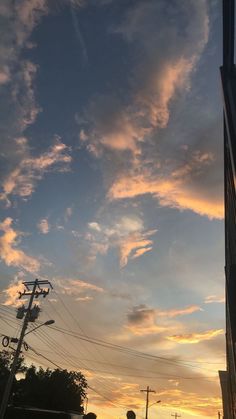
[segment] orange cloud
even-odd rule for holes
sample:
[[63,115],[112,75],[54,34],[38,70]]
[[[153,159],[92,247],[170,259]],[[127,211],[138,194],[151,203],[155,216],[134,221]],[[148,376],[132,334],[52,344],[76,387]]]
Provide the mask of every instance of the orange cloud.
[[160,317],[169,317],[171,318],[188,314],[193,314],[191,313],[197,312],[202,310],[201,307],[200,307],[196,305],[192,305],[182,309],[178,309],[162,310],[156,310],[157,316]]
[[155,127],[166,128],[169,118],[169,106],[170,102],[174,97],[177,91],[189,87],[189,78],[197,58],[194,56],[188,59],[181,57],[175,61],[166,63],[163,67],[162,72],[159,74],[154,73],[148,82],[148,88],[141,90],[138,95],[138,100],[145,110],[146,108],[147,117],[153,128]]
[[165,179],[166,178],[157,177],[153,179],[147,171],[146,173],[123,176],[117,179],[113,184],[108,193],[109,200],[126,199],[130,199],[147,194],[151,195],[159,200],[160,205],[167,206],[184,210],[191,210],[198,214],[207,216],[211,219],[223,219],[223,203],[221,199],[212,201],[207,197],[206,198],[188,186],[188,179],[185,177],[176,178],[176,174]]
[[16,231],[12,228],[12,224],[13,220],[8,216],[0,225],[0,230],[3,231],[3,235],[0,238],[0,258],[5,262],[7,266],[13,266],[22,268],[29,272],[34,273],[38,272],[40,265],[39,261],[37,259],[27,255],[26,253],[16,247],[19,236],[23,234]]
[[22,158],[19,164],[7,177],[3,182],[3,192],[0,197],[0,199],[8,201],[8,196],[12,194],[26,198],[34,192],[36,182],[43,178],[44,174],[56,166],[58,171],[61,172],[67,171],[72,158],[68,153],[68,147],[62,143],[59,137],[56,137],[54,145],[47,151],[43,153],[38,157],[28,157],[27,155],[29,152],[27,145],[27,140],[24,138],[20,138],[16,143],[20,153],[22,154]]
[[2,292],[6,294],[6,299],[3,304],[7,306],[14,306],[16,307],[23,304],[22,303],[26,300],[20,299],[19,301],[19,292],[23,292],[24,290],[24,286],[21,279],[16,279],[15,281],[10,283],[6,289]]
[[182,344],[193,344],[198,343],[202,341],[209,340],[214,338],[225,333],[226,332],[222,329],[218,329],[214,330],[209,330],[205,332],[199,333],[193,333],[182,335],[177,335],[169,336],[168,339],[175,342]]
[[130,259],[135,259],[141,256],[145,253],[152,250],[152,246],[153,242],[152,240],[148,238],[151,235],[155,234],[157,230],[151,230],[153,231],[131,233],[126,237],[122,240],[121,240],[119,244],[120,252],[120,266],[124,268],[127,264],[130,257]]

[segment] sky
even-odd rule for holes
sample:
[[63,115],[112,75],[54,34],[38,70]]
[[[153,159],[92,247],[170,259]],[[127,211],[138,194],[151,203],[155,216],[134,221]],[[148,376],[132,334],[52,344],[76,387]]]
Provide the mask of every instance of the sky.
[[28,363],[54,368],[53,362],[63,368],[81,370],[89,382],[88,409],[96,412],[99,419],[124,418],[126,410],[134,409],[139,419],[144,418],[145,394],[139,391],[149,386],[157,392],[150,395],[150,417],[164,419],[176,412],[186,419],[215,417],[222,408],[218,371],[225,368],[223,177],[222,103],[219,70],[222,60],[221,0],[28,0],[1,0],[0,9],[0,268],[1,285],[0,334],[19,335],[21,322],[15,319],[16,306],[22,303],[16,292],[22,289],[22,281],[31,281],[37,278],[51,281],[53,288],[48,296],[39,300],[41,311],[39,322],[55,319],[55,328],[46,326],[28,336],[27,341],[38,353],[30,351],[24,353]]

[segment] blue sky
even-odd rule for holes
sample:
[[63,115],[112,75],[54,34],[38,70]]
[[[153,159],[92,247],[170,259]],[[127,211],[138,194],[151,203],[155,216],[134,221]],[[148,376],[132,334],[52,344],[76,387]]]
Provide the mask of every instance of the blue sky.
[[[137,358],[76,340],[66,341],[58,331],[45,331],[28,337],[43,353],[65,368],[81,368],[87,377],[90,385],[102,394],[89,393],[89,404],[102,418],[122,417],[126,408],[133,407],[141,419],[145,402],[139,390],[147,385],[155,388],[162,403],[154,408],[163,419],[175,409],[186,418],[215,416],[221,405],[217,371],[225,367],[224,328],[223,151],[221,90],[219,76],[221,61],[221,3],[213,0],[145,0],[128,1],[101,0],[73,1],[21,0],[17,3],[5,0],[0,4],[1,36],[0,46],[1,166],[0,272],[2,288],[1,299],[2,304],[1,333],[16,333],[18,326],[13,320],[18,290],[23,279],[46,278],[52,282],[54,290],[48,298],[40,303],[42,308],[41,321],[54,317],[59,328],[80,332],[80,327],[89,336],[175,361],[170,363]],[[45,361],[39,358],[33,361],[45,365]],[[8,315],[9,324],[4,323],[4,315]]]

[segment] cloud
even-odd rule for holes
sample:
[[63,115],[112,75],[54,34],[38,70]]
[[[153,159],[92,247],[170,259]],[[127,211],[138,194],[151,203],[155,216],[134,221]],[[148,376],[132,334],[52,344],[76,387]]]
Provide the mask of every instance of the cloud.
[[27,48],[27,43],[33,30],[40,20],[47,12],[47,0],[35,0],[29,1],[25,0],[15,3],[12,1],[2,0],[0,8],[1,24],[0,57],[0,69],[1,81],[0,86],[3,85],[4,89],[1,96],[4,103],[4,110],[1,114],[2,146],[7,149],[10,141],[22,134],[23,130],[34,121],[39,111],[40,110],[35,101],[33,83],[37,69],[36,65],[28,60],[21,59],[22,50]]
[[5,200],[9,203],[9,195],[16,195],[25,199],[32,195],[35,189],[37,182],[43,178],[46,173],[53,170],[61,172],[68,171],[72,159],[69,153],[69,148],[63,143],[61,141],[60,137],[56,136],[54,140],[54,144],[45,152],[38,156],[33,157],[29,153],[28,143],[26,138],[21,138],[15,141],[16,147],[21,157],[20,161],[16,167],[6,176],[2,183],[3,191],[0,197],[0,199]]
[[6,0],[2,0],[0,7],[1,28],[0,51],[0,85],[1,93],[0,106],[2,110],[0,117],[1,150],[0,157],[0,164],[2,168],[0,175],[0,183],[3,189],[0,199],[5,199],[9,203],[6,190],[14,183],[14,178],[20,176],[22,179],[22,159],[23,155],[16,143],[19,140],[24,137],[24,132],[27,127],[35,122],[37,115],[41,110],[36,102],[34,90],[34,82],[37,71],[37,65],[22,56],[22,52],[33,46],[29,41],[32,32],[42,18],[48,11],[46,0],[23,0],[16,2]]
[[11,281],[7,288],[3,290],[3,294],[6,294],[6,298],[4,302],[3,301],[3,305],[16,307],[22,305],[26,300],[22,298],[23,299],[19,299],[19,292],[23,292],[25,287],[24,286],[22,282],[24,279],[24,272],[20,272],[15,276],[14,281]]
[[177,335],[169,336],[168,339],[175,342],[182,344],[193,344],[198,343],[202,341],[209,340],[214,338],[225,333],[226,332],[222,329],[217,329],[213,330],[213,329],[205,332],[199,333],[193,333],[182,335]]
[[[79,114],[80,134],[81,142],[87,145],[88,149],[98,157],[106,155],[115,162],[105,175],[110,185],[107,197],[111,200],[133,198],[148,194],[158,200],[161,206],[166,206],[180,210],[189,210],[212,219],[223,219],[223,201],[219,185],[223,185],[219,173],[219,158],[212,140],[218,132],[207,133],[206,138],[211,138],[203,142],[206,133],[185,129],[178,130],[176,121],[169,129],[171,111],[180,113],[183,106],[181,99],[191,88],[191,75],[195,73],[199,59],[208,41],[209,31],[208,5],[206,0],[182,2],[174,1],[170,4],[164,1],[151,1],[149,2],[138,2],[127,8],[119,25],[113,25],[111,30],[112,36],[120,36],[128,48],[132,48],[135,66],[131,71],[132,83],[126,85],[124,95],[111,92],[98,95],[92,99],[83,118]],[[165,136],[163,127],[168,131],[167,136],[172,137],[172,144]],[[193,118],[185,122],[187,126],[194,124]],[[182,139],[182,143],[176,151],[176,142]],[[122,162],[116,159],[119,154],[123,155]],[[174,141],[172,132],[177,132]],[[202,144],[197,149],[197,142]]]
[[110,248],[117,248],[119,252],[120,265],[122,268],[126,266],[129,260],[135,259],[141,257],[143,254],[152,250],[153,241],[151,238],[158,230],[144,230],[143,222],[140,218],[133,215],[131,216],[121,216],[114,222],[107,225],[100,224],[94,221],[87,224],[90,231],[86,234],[86,238],[90,244],[90,254],[93,259],[95,259],[97,254],[106,254]]
[[77,296],[76,301],[78,301],[84,302],[91,301],[94,299],[92,296],[85,296],[83,297],[78,297]]
[[138,335],[144,335],[156,333],[160,333],[166,330],[166,328],[162,326],[156,324],[156,313],[155,309],[148,308],[145,304],[141,304],[133,307],[128,313],[127,316],[128,324],[127,322],[126,326],[133,334]]
[[41,219],[37,225],[37,226],[39,230],[42,234],[48,234],[50,230],[50,226],[47,219],[45,218],[43,219]]
[[195,153],[195,155],[188,165],[183,166],[177,170],[170,171],[167,175],[151,173],[150,169],[132,170],[126,175],[119,175],[111,186],[108,192],[108,198],[111,200],[128,199],[132,199],[143,196],[148,194],[158,200],[161,206],[167,206],[183,210],[191,210],[197,214],[209,217],[211,219],[222,219],[224,214],[222,197],[211,197],[202,189],[196,188],[196,182],[202,178],[202,172],[204,173],[212,160],[211,156],[201,155]]
[[205,304],[216,303],[225,303],[225,298],[224,296],[210,295],[206,297],[204,301]]
[[23,304],[23,300],[19,300],[19,292],[23,292],[24,290],[24,285],[23,285],[21,280],[15,280],[13,283],[12,281],[4,291],[3,289],[3,293],[6,294],[6,299],[3,304],[6,306],[12,306],[16,307]]
[[160,318],[168,319],[190,314],[200,311],[202,309],[198,306],[194,305],[190,306],[180,309],[175,309],[163,310],[156,308],[152,308],[148,307],[144,304],[140,304],[135,306],[128,312],[127,317],[128,322],[126,326],[131,332],[137,335],[143,335],[162,332],[167,331],[170,327],[169,323],[164,325],[160,323]]
[[135,259],[152,250],[153,241],[150,236],[155,234],[158,230],[151,230],[153,231],[139,232],[131,233],[125,238],[120,240],[119,246],[120,252],[120,266],[124,268],[127,264],[129,259]]
[[88,292],[89,291],[93,293],[103,293],[104,289],[103,288],[91,283],[77,279],[67,279],[69,278],[61,279],[55,278],[53,281],[54,284],[56,284],[57,288],[61,294],[64,294],[69,296],[76,297],[76,300],[81,297],[84,301],[92,298],[93,297],[89,295],[85,295],[81,296],[84,292]]
[[[132,82],[123,95],[110,93],[95,97],[89,105],[81,126],[80,137],[81,141],[88,142],[90,151],[98,155],[104,149],[111,149],[117,151],[129,151],[135,155],[140,154],[142,143],[147,141],[155,129],[166,127],[169,120],[171,102],[175,99],[179,92],[188,89],[190,85],[190,77],[208,40],[209,25],[207,11],[207,3],[203,0],[197,3],[193,0],[180,2],[175,1],[170,5],[163,1],[152,0],[148,2],[138,2],[128,8],[120,24],[112,28],[113,35],[120,36],[126,43],[128,47],[133,49],[142,60],[135,64],[135,69],[131,69]],[[173,14],[178,14],[178,19],[172,19]],[[183,21],[185,29],[183,34]],[[80,117],[77,122],[82,122]]]
[[73,213],[73,208],[71,207],[67,207],[65,212],[65,216],[64,217],[66,222],[68,222],[68,221],[71,217]]
[[8,266],[12,266],[22,268],[30,273],[34,273],[38,272],[40,267],[40,263],[37,259],[27,255],[26,253],[16,247],[19,241],[20,236],[22,236],[22,233],[14,230],[12,226],[13,221],[12,218],[8,217],[0,224],[0,229],[3,233],[0,239],[0,257],[3,262]]
[[196,305],[192,305],[181,309],[160,310],[157,309],[156,312],[158,317],[166,317],[173,318],[179,316],[190,314],[200,311],[202,311],[202,309],[200,306]]

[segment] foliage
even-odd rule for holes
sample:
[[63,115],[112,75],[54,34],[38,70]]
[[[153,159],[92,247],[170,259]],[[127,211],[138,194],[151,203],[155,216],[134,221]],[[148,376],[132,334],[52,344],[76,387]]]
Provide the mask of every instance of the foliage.
[[[6,383],[9,375],[11,364],[13,360],[12,354],[5,350],[4,350],[0,352],[0,400],[1,402],[5,386]],[[20,357],[18,362],[17,371],[20,372],[24,372],[25,368],[22,357]],[[13,393],[14,395],[17,390],[17,382],[18,381],[14,380],[13,385]]]
[[[44,409],[61,410],[61,411],[74,410],[82,413],[83,411],[82,404],[86,394],[87,383],[85,377],[80,372],[57,369],[53,370],[40,368],[37,369],[34,365],[27,367],[22,366],[22,359],[19,367],[25,372],[25,376],[15,383],[13,398],[12,400],[14,405],[21,406],[30,406]],[[9,371],[11,360],[6,351],[0,352],[0,387],[2,383],[1,391],[9,373]]]

